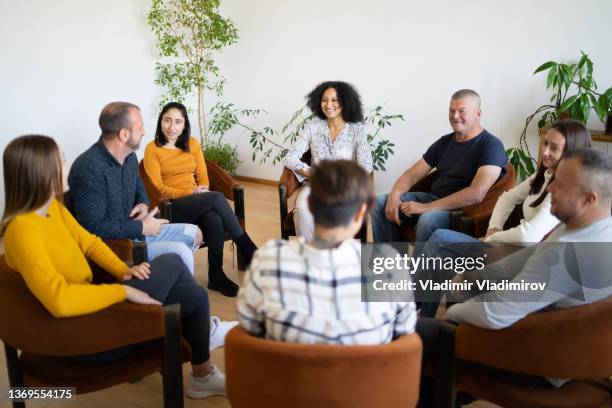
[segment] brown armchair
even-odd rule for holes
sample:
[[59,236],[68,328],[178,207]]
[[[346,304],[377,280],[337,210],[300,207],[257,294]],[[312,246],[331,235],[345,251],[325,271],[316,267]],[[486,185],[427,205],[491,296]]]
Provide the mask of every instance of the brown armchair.
[[[612,298],[590,304],[564,309],[534,313],[511,326],[501,330],[489,330],[462,323],[458,327],[448,324],[442,332],[446,361],[440,365],[443,369],[436,373],[436,389],[440,395],[445,395],[438,406],[452,407],[455,391],[460,390],[504,407],[515,408],[523,407],[552,408],[600,408],[612,406],[612,354],[608,351],[612,340]],[[558,388],[552,387],[525,387],[493,377],[473,363],[508,371],[544,377],[574,379]]]
[[415,333],[404,336],[388,344],[367,346],[350,346],[321,344],[309,345],[280,342],[252,336],[239,327],[235,327],[228,334],[225,341],[226,379],[227,397],[234,408],[328,407],[345,408],[362,407],[414,407],[418,400],[422,345],[420,337]]
[[[183,407],[182,362],[190,360],[190,350],[181,337],[180,305],[174,305],[163,307],[122,302],[95,313],[69,318],[54,318],[31,293],[20,275],[6,265],[4,257],[0,255],[0,337],[4,343],[9,383],[11,387],[76,387],[76,394],[89,393],[143,377],[161,370],[163,378],[163,391],[164,407]],[[127,357],[107,363],[93,364],[83,363],[72,360],[69,356],[95,353],[132,344],[141,344],[136,350]],[[12,407],[25,407],[24,402],[14,402]]]
[[[457,231],[476,237],[480,237],[485,235],[489,220],[496,203],[500,195],[514,186],[515,182],[515,172],[512,164],[508,163],[506,167],[506,174],[500,179],[490,188],[482,202],[468,206],[458,210],[451,211],[451,229]],[[423,179],[414,185],[409,191],[420,191],[425,192],[430,191],[432,182],[436,174],[434,170]],[[414,242],[416,232],[413,226],[405,225],[400,228],[400,233],[404,239],[410,242]]]
[[[284,166],[282,173],[278,183],[279,200],[280,208],[280,217],[281,235],[282,239],[288,240],[290,236],[295,236],[296,232],[294,220],[294,213],[295,209],[289,211],[288,206],[288,199],[301,187],[303,183],[299,182],[297,178],[293,172]],[[367,217],[365,217],[362,227],[355,237],[363,242],[367,242]],[[304,153],[300,160],[310,165],[311,161],[311,156],[310,149]]]
[[[207,159],[205,161],[210,183],[209,189],[212,191],[218,191],[224,194],[227,199],[234,202],[234,212],[241,226],[245,231],[245,213],[244,188],[230,175],[215,162]],[[150,201],[151,207],[158,206],[160,210],[161,217],[172,221],[172,208],[171,204],[172,200],[162,199],[159,191],[154,186],[146,172],[144,167],[143,160],[139,165],[139,172]],[[246,266],[241,253],[237,248],[238,269],[244,271]],[[204,238],[203,248],[207,246],[205,238],[205,231],[202,231]],[[226,234],[225,240],[231,240],[230,234]]]

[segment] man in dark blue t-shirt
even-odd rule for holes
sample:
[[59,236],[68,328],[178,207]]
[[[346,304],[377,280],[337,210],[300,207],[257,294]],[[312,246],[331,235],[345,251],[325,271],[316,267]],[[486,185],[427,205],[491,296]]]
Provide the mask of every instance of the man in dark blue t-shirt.
[[[399,226],[405,224],[416,225],[416,242],[425,242],[437,228],[450,228],[450,211],[481,202],[492,185],[504,174],[507,161],[503,144],[499,139],[482,128],[480,124],[480,97],[474,90],[465,89],[456,92],[451,99],[449,111],[449,120],[454,132],[443,136],[430,146],[422,158],[397,179],[388,195],[380,195],[372,212],[373,237],[375,242],[395,242],[401,240]],[[434,167],[437,171],[430,192],[409,192],[411,187],[426,176]]]

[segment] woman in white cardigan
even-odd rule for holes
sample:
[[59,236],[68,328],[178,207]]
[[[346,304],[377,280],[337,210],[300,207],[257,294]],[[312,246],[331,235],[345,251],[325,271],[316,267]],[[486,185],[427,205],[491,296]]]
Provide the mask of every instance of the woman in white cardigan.
[[[521,245],[531,245],[539,242],[561,222],[550,212],[551,204],[551,197],[547,190],[548,186],[553,179],[556,167],[565,152],[580,148],[589,148],[591,144],[591,135],[582,123],[574,120],[560,120],[552,127],[543,138],[542,157],[535,174],[501,195],[496,204],[491,217],[486,235],[478,239],[459,232],[446,229],[437,229],[423,247],[423,257],[456,257],[481,253],[493,243],[511,243]],[[503,227],[516,205],[522,205],[523,217],[518,226],[504,230]],[[421,317],[434,317],[438,305],[437,301],[422,304]],[[432,279],[427,271],[417,271],[416,279]]]
[[[500,196],[494,208],[486,235],[478,240],[487,243],[501,242],[508,243],[515,243],[528,245],[538,242],[559,223],[558,219],[550,213],[551,198],[547,191],[547,187],[554,176],[554,172],[558,163],[565,152],[578,148],[589,148],[591,144],[591,135],[581,122],[573,120],[560,120],[544,136],[542,148],[542,159],[539,164],[536,173]],[[467,235],[448,230],[437,230],[428,241],[447,242],[472,242],[477,240]],[[516,205],[522,205],[523,217],[518,226],[504,230],[503,227]]]
[[[307,95],[307,105],[315,117],[311,122],[306,125],[295,145],[288,153],[284,162],[285,167],[293,171],[300,183],[310,176],[310,166],[300,160],[302,156],[310,148],[312,165],[326,159],[335,160],[339,159],[354,160],[364,168],[368,173],[372,173],[372,154],[367,138],[360,98],[358,93],[353,86],[345,82],[337,81],[329,81],[320,84]],[[296,200],[296,208],[294,214],[294,220],[297,235],[302,237],[307,241],[311,241],[314,237],[314,220],[308,206],[308,198],[310,194],[310,187],[305,183]]]

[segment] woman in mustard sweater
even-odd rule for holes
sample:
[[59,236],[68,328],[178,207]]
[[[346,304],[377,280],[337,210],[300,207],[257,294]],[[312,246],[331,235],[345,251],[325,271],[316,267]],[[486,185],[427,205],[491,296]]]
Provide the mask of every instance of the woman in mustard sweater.
[[226,276],[222,268],[225,231],[229,233],[240,249],[248,266],[257,247],[242,228],[222,193],[209,191],[209,182],[204,158],[201,147],[195,139],[191,137],[190,124],[185,106],[172,101],[163,107],[158,119],[155,139],[146,146],[144,157],[144,167],[148,177],[160,195],[159,199],[172,199],[172,222],[197,224],[205,234],[205,239],[208,243],[209,280],[208,287],[230,297],[237,296],[239,287]]
[[[16,138],[7,145],[3,157],[5,194],[6,200],[4,213],[0,223],[0,233],[4,238],[6,264],[19,273],[32,293],[53,316],[60,318],[92,313],[124,300],[142,304],[169,304],[180,303],[183,333],[192,350],[192,374],[189,380],[188,395],[198,398],[225,394],[225,375],[209,362],[209,334],[210,316],[206,290],[195,282],[191,274],[178,255],[172,254],[162,255],[151,262],[129,267],[118,258],[100,239],[83,229],[62,204],[62,197],[67,188],[67,170],[63,156],[54,140],[46,136],[30,135]],[[92,355],[80,356],[85,361],[98,362],[116,359],[134,350],[138,346],[129,346]],[[111,284],[92,284],[92,272],[87,262],[86,257],[114,276],[118,282]]]

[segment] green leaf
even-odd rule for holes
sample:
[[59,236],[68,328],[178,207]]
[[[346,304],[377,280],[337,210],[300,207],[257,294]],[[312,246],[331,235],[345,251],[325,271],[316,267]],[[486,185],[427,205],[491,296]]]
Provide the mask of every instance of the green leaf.
[[568,111],[571,106],[575,103],[578,96],[579,95],[574,95],[570,97],[559,107],[558,112],[563,112]]
[[557,63],[553,61],[548,61],[540,66],[534,71],[534,75],[540,72],[548,69],[556,65],[557,65]]

